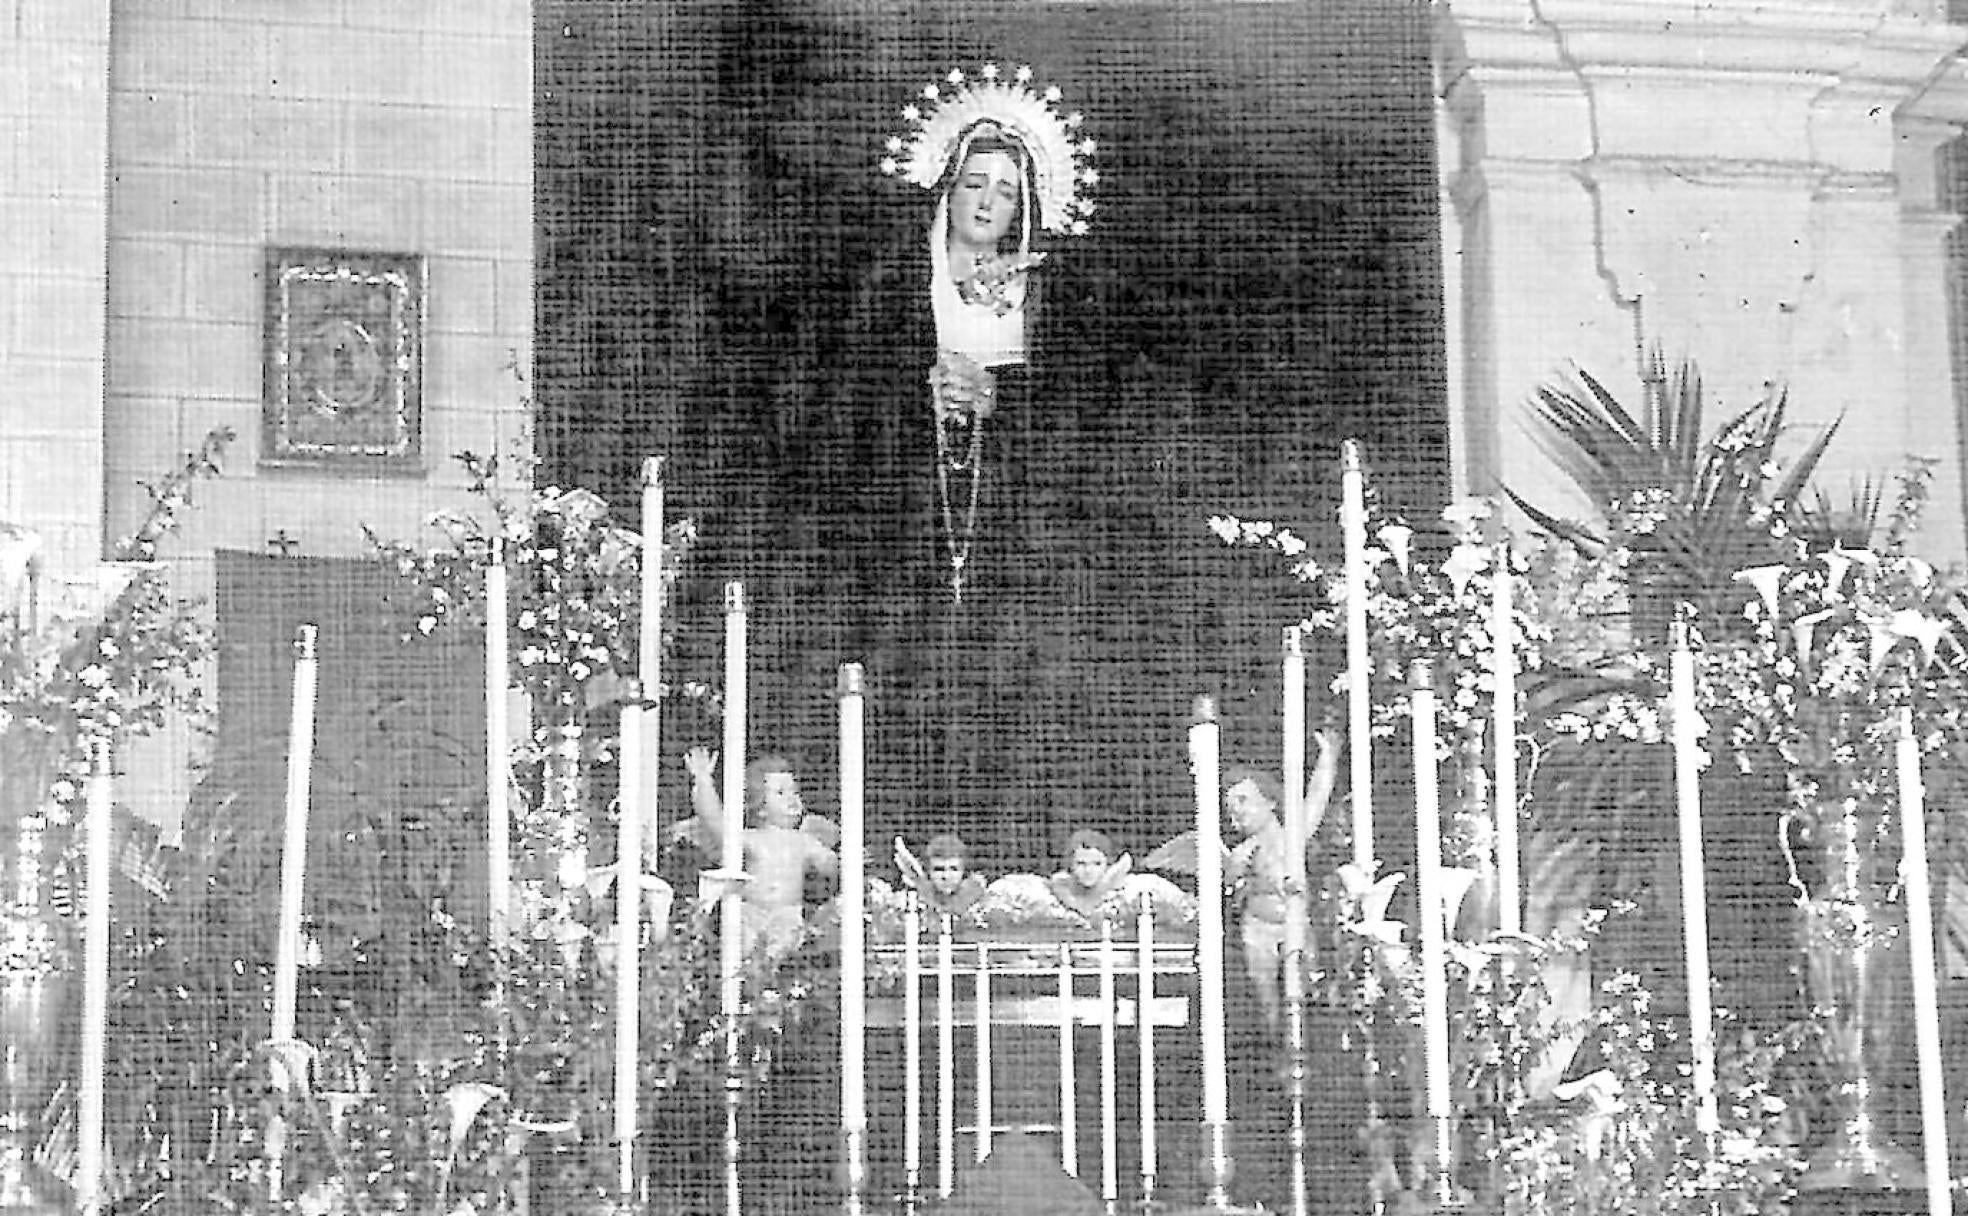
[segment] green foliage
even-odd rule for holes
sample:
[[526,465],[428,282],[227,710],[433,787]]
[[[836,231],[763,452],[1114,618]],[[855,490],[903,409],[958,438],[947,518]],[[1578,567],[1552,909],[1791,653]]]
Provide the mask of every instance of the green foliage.
[[1512,492],[1510,496],[1536,523],[1595,558],[1614,554],[1627,571],[1627,588],[1637,631],[1644,640],[1660,643],[1675,606],[1687,601],[1714,617],[1741,600],[1733,573],[1783,552],[1783,540],[1807,512],[1801,498],[1837,429],[1836,423],[1818,431],[1785,466],[1779,449],[1789,431],[1787,395],[1780,392],[1723,421],[1711,437],[1700,373],[1685,362],[1668,378],[1658,354],[1648,367],[1641,410],[1629,410],[1595,378],[1579,370],[1573,384],[1539,387],[1536,406],[1557,463],[1603,518],[1591,523],[1559,519]]

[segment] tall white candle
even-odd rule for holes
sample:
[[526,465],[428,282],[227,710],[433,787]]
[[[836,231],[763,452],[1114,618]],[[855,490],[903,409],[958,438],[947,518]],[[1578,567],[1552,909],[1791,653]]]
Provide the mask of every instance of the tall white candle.
[[1941,1048],[1937,966],[1932,905],[1932,887],[1924,818],[1924,786],[1919,745],[1910,708],[1901,708],[1896,754],[1899,802],[1903,833],[1902,879],[1907,910],[1923,1142],[1923,1163],[1930,1216],[1947,1216],[1951,1211],[1951,1173],[1947,1137],[1947,1113]]
[[1075,1056],[1075,1032],[1073,1012],[1074,982],[1071,946],[1061,943],[1057,974],[1060,1008],[1058,1069],[1059,1073],[1062,1169],[1070,1176],[1079,1177],[1077,1067]]
[[840,914],[842,1125],[852,1152],[867,1128],[865,1062],[866,1036],[864,931],[865,911],[864,837],[865,833],[864,706],[863,670],[860,664],[850,663],[841,666],[839,678],[839,721],[841,825]]
[[992,1138],[993,1086],[992,1075],[990,972],[988,945],[980,943],[976,947],[972,989],[973,996],[975,1121],[978,1130],[975,1145],[975,1161],[982,1164],[990,1155]]
[[618,800],[619,807],[616,888],[616,935],[614,1129],[618,1152],[618,1193],[625,1198],[634,1194],[634,1145],[638,1124],[638,1071],[639,1045],[641,866],[641,709],[627,704],[621,713]]
[[1301,1003],[1304,997],[1305,953],[1309,936],[1307,882],[1305,861],[1308,827],[1305,800],[1306,695],[1306,660],[1300,628],[1292,625],[1283,632],[1283,726],[1284,840],[1287,889],[1284,946],[1284,994],[1288,1004]]
[[1158,1170],[1156,1092],[1156,1068],[1153,1008],[1155,1001],[1155,927],[1152,897],[1144,897],[1137,924],[1137,999],[1136,1022],[1138,1041],[1138,1102],[1140,1126],[1140,1173],[1145,1198],[1151,1198]]
[[1200,996],[1200,1015],[1203,1121],[1216,1128],[1228,1121],[1224,992],[1223,850],[1220,819],[1220,728],[1212,698],[1199,698],[1188,741],[1195,786],[1198,869],[1197,967]]
[[285,797],[285,822],[281,872],[280,905],[274,979],[271,1037],[278,1042],[295,1038],[299,959],[301,955],[303,899],[318,672],[316,626],[303,624],[298,630],[292,694]]
[[[1118,960],[1112,922],[1103,920],[1098,978],[1101,1015],[1100,1030],[1101,1122],[1102,1200],[1111,1207],[1118,1199],[1118,1119],[1117,1102],[1118,1068],[1117,1020],[1118,1014],[1116,972]],[[1137,1009],[1137,1026],[1146,1013],[1145,1009]]]
[[85,858],[87,892],[84,943],[84,995],[80,1038],[81,1086],[78,1097],[76,1181],[75,1188],[81,1212],[91,1216],[102,1210],[106,1198],[104,1184],[104,1111],[111,902],[110,898],[113,800],[109,746],[100,739],[92,745],[91,770],[86,793]]
[[956,1134],[955,1129],[955,963],[952,919],[947,913],[941,917],[937,950],[938,1096],[938,1115],[939,1197],[946,1199],[951,1195],[954,1183]]
[[[743,872],[746,746],[747,612],[743,583],[732,581],[725,588],[726,617],[724,666],[722,868],[730,876]],[[739,884],[734,880],[727,885],[721,901],[720,960],[722,1014],[728,1021],[738,1015],[742,998],[742,968],[744,952],[743,901]]]
[[488,857],[488,905],[490,938],[496,947],[509,941],[511,909],[510,725],[507,700],[510,684],[509,629],[509,579],[503,538],[494,538],[485,577],[486,611],[485,658],[485,706]]
[[641,515],[643,546],[639,583],[641,617],[638,640],[638,694],[645,706],[641,721],[642,755],[651,772],[640,782],[644,847],[651,847],[661,839],[659,805],[661,783],[652,776],[661,759],[661,722],[659,696],[662,684],[661,645],[665,591],[663,572],[666,541],[665,489],[663,480],[664,462],[662,457],[649,457],[643,461]]
[[1371,762],[1371,700],[1367,613],[1366,519],[1364,474],[1358,442],[1349,439],[1342,444],[1342,536],[1343,540],[1348,702],[1348,746],[1353,841],[1352,862],[1364,872],[1370,870],[1374,858]]
[[1432,682],[1432,667],[1426,660],[1416,660],[1410,672],[1410,708],[1412,717],[1416,800],[1417,858],[1423,1010],[1423,1047],[1426,1112],[1431,1119],[1445,1120],[1451,1117],[1447,993],[1446,920],[1438,774],[1437,704]]
[[922,926],[919,898],[912,893],[908,897],[904,912],[904,1000],[905,1094],[904,1159],[907,1193],[911,1201],[917,1195],[921,1177],[922,1061],[922,973],[920,941]]
[[1719,1131],[1708,931],[1706,915],[1705,869],[1699,780],[1700,747],[1695,674],[1687,620],[1679,619],[1674,624],[1670,670],[1670,703],[1678,813],[1679,849],[1694,1090],[1697,1104],[1697,1130],[1710,1139]]
[[1493,718],[1494,748],[1494,825],[1497,862],[1499,927],[1507,933],[1522,931],[1522,902],[1518,813],[1516,656],[1510,547],[1506,541],[1497,546],[1493,574],[1490,623],[1494,661]]

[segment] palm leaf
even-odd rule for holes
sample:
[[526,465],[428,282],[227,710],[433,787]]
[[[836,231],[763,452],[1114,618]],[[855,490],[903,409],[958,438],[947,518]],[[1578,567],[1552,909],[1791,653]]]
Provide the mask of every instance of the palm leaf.
[[[1637,415],[1591,374],[1576,369],[1567,383],[1537,389],[1535,408],[1555,463],[1600,511],[1621,511],[1649,497],[1661,517],[1649,533],[1632,538],[1638,575],[1632,587],[1638,617],[1665,622],[1675,600],[1690,599],[1711,610],[1733,603],[1742,593],[1730,580],[1737,570],[1777,555],[1766,522],[1771,511],[1803,513],[1797,498],[1816,470],[1837,426],[1820,429],[1774,484],[1766,473],[1787,430],[1788,395],[1778,392],[1724,421],[1711,437],[1707,429],[1703,383],[1693,364],[1682,364],[1669,375],[1658,353],[1649,360]],[[1537,526],[1592,557],[1603,553],[1608,541],[1583,522],[1560,520],[1511,491],[1505,492]]]

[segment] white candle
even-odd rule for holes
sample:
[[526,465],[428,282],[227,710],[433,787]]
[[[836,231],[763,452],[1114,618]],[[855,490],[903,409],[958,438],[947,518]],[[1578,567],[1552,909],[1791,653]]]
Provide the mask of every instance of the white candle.
[[1924,786],[1919,745],[1910,708],[1902,708],[1896,750],[1899,802],[1903,831],[1902,880],[1905,894],[1909,932],[1921,1113],[1924,1169],[1930,1216],[1944,1216],[1951,1211],[1950,1169],[1940,1030],[1938,985],[1931,883],[1924,819]]
[[991,1150],[993,1101],[992,1080],[990,974],[988,946],[980,943],[976,948],[976,959],[973,980],[974,1064],[976,1132],[975,1159],[980,1164],[987,1159]]
[[955,966],[952,919],[947,913],[941,919],[937,951],[938,1082],[939,1089],[938,1108],[939,1197],[947,1199],[951,1195],[954,1183],[955,1135]]
[[[1188,741],[1195,787],[1198,870],[1197,966],[1199,987],[1203,1121],[1218,1129],[1228,1122],[1223,961],[1224,957],[1223,854],[1220,825],[1220,729],[1213,700],[1199,697]],[[1227,1168],[1212,1175],[1219,1178],[1227,1175]],[[1212,1137],[1220,1147],[1221,1136]]]
[[271,1038],[278,1041],[295,1039],[298,973],[302,942],[302,916],[317,678],[316,627],[304,624],[298,629],[292,695],[285,801],[285,826],[282,857],[279,918],[274,980]]
[[[650,457],[643,461],[641,515],[643,547],[639,578],[641,620],[638,641],[638,695],[645,709],[641,720],[643,761],[653,769],[661,762],[660,732],[661,644],[665,590],[663,571],[666,537],[665,495],[662,457]],[[660,782],[650,774],[640,782],[644,847],[652,849],[661,838],[659,810]]]
[[1137,999],[1136,1022],[1138,1041],[1138,1100],[1140,1124],[1140,1169],[1144,1198],[1151,1198],[1157,1173],[1156,1070],[1153,1010],[1155,997],[1154,946],[1154,916],[1152,898],[1144,896],[1137,926]]
[[904,1160],[907,1191],[912,1201],[919,1187],[921,1170],[922,1069],[921,1064],[921,987],[922,975],[920,941],[922,926],[919,898],[912,894],[907,899],[904,912],[904,990],[905,1096]]
[[1368,654],[1365,478],[1358,442],[1349,439],[1342,444],[1342,512],[1348,700],[1348,746],[1353,839],[1352,860],[1363,872],[1370,871],[1374,857],[1372,809],[1370,664]]
[[1522,931],[1522,905],[1518,819],[1515,626],[1508,542],[1496,546],[1490,618],[1494,662],[1493,725],[1495,751],[1494,766],[1494,806],[1500,929],[1510,934]]
[[1700,750],[1695,675],[1687,621],[1679,618],[1674,624],[1670,676],[1670,707],[1678,812],[1679,848],[1691,1042],[1697,1130],[1710,1139],[1719,1131],[1708,931],[1706,916],[1705,872],[1699,780]]
[[1286,628],[1283,639],[1283,725],[1284,841],[1287,890],[1284,936],[1284,994],[1288,1005],[1296,1008],[1304,999],[1305,953],[1309,936],[1307,882],[1305,863],[1308,809],[1305,804],[1306,686],[1306,661],[1300,629],[1295,626]]
[[[1103,920],[1098,978],[1101,1015],[1100,1034],[1102,1199],[1111,1208],[1118,1198],[1117,1078],[1118,1061],[1116,1024],[1118,1016],[1116,981],[1117,952],[1111,922]],[[1138,1010],[1137,1026],[1146,1010]]]
[[618,1151],[618,1193],[626,1198],[634,1193],[634,1141],[638,1127],[639,965],[641,890],[641,709],[627,704],[621,713],[618,800],[619,808],[616,886],[616,937],[614,1127]]
[[839,678],[839,739],[841,771],[840,801],[841,813],[840,917],[842,1125],[852,1147],[867,1129],[865,1063],[866,1036],[864,932],[865,918],[865,885],[863,841],[865,832],[864,707],[863,670],[859,664],[849,663],[841,666]]
[[1059,1041],[1059,1071],[1062,1168],[1067,1175],[1077,1178],[1079,1174],[1077,1131],[1078,1108],[1073,1009],[1074,985],[1071,946],[1061,943],[1057,975],[1060,1008]]
[[485,698],[486,767],[488,821],[488,904],[490,939],[496,947],[509,941],[511,904],[510,727],[507,702],[510,683],[509,635],[509,576],[505,561],[503,538],[494,538],[486,571]]
[[[734,877],[743,871],[746,745],[747,614],[743,585],[733,580],[725,588],[726,617],[723,722],[723,766],[722,867],[726,874]],[[742,998],[743,930],[743,900],[736,878],[728,883],[721,901],[720,959],[721,1011],[727,1022],[738,1015]]]
[[1423,1009],[1423,1047],[1426,1114],[1441,1122],[1451,1117],[1446,962],[1446,920],[1438,776],[1436,703],[1430,663],[1418,659],[1411,668],[1410,708],[1412,717],[1416,803],[1417,858]]
[[91,770],[86,793],[85,858],[87,892],[84,943],[84,995],[80,1038],[81,1088],[78,1096],[76,1192],[81,1211],[91,1216],[101,1210],[104,1202],[104,1107],[111,902],[110,898],[113,794],[108,742],[97,739],[92,745]]

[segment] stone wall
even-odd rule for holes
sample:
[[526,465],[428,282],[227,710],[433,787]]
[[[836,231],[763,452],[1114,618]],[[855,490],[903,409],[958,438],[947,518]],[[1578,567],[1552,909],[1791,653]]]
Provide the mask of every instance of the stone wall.
[[[108,84],[107,388],[98,425],[101,473],[68,484],[101,487],[109,538],[127,534],[149,504],[140,482],[168,472],[215,427],[236,431],[221,478],[200,488],[182,534],[163,550],[181,592],[209,598],[215,550],[347,557],[364,551],[363,524],[388,537],[415,537],[431,512],[460,500],[465,478],[452,453],[520,453],[528,444],[532,314],[532,15],[525,0],[115,0],[107,24]],[[266,248],[316,246],[421,254],[426,261],[422,467],[385,475],[269,465],[261,450]],[[168,824],[183,804],[185,731],[176,728],[132,752],[124,793],[140,810]],[[102,281],[100,240],[92,281]]]
[[96,561],[101,547],[103,398],[106,81],[110,39],[109,0],[0,0],[0,179],[0,322],[0,519],[39,532],[51,574],[74,572]]
[[[268,538],[284,532],[311,555],[359,552],[359,522],[402,535],[454,494],[462,479],[449,455],[508,447],[524,434],[521,371],[530,365],[531,300],[531,7],[524,2],[404,4],[383,0],[308,3],[118,0],[111,29],[109,315],[106,473],[110,528],[126,530],[145,507],[137,479],[157,474],[213,427],[230,426],[240,434],[221,481],[208,490],[180,549],[187,556],[220,547],[264,551]],[[418,253],[427,257],[429,306],[425,351],[424,470],[410,477],[351,476],[262,467],[259,437],[263,344],[263,257],[268,245],[312,245]]]

